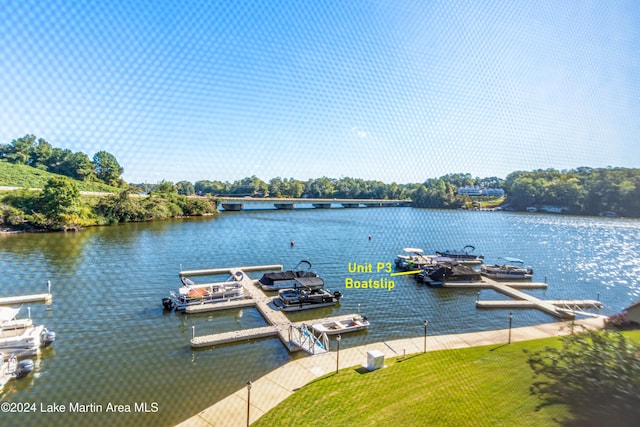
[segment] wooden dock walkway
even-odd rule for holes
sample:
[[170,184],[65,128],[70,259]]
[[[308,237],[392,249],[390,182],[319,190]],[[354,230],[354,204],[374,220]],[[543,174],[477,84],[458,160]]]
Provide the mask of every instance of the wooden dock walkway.
[[0,305],[14,305],[33,302],[42,302],[49,303],[52,301],[51,286],[51,282],[47,280],[47,293],[36,294],[26,295],[7,297],[0,297]]
[[23,295],[22,296],[4,297],[0,298],[0,305],[15,305],[24,303],[37,302],[52,302],[52,295],[48,293],[43,294]]
[[223,344],[267,337],[274,337],[278,335],[278,328],[272,325],[261,327],[234,331],[209,335],[193,337],[191,341],[191,347],[194,348],[206,347]]
[[228,268],[201,269],[197,270],[182,270],[178,273],[180,277],[200,276],[216,275],[221,274],[234,274],[238,271],[247,272],[259,271],[276,270],[282,270],[283,266],[279,264],[272,265],[265,265],[251,266]]
[[181,271],[179,275],[184,277],[200,275],[230,274],[245,288],[245,294],[250,295],[250,299],[189,306],[185,309],[185,313],[198,313],[250,307],[255,307],[269,325],[250,329],[196,336],[192,337],[191,347],[198,348],[267,337],[278,336],[281,341],[291,353],[303,349],[292,342],[291,327],[299,329],[304,325],[309,325],[331,321],[339,321],[355,317],[355,314],[343,315],[292,323],[287,316],[272,303],[273,297],[267,295],[257,284],[257,280],[251,279],[245,272],[250,271],[282,270],[282,265],[259,266],[239,267]]
[[476,301],[476,308],[532,308],[540,310],[561,319],[567,319],[575,318],[575,314],[586,314],[584,313],[578,313],[578,309],[591,308],[602,308],[602,304],[598,301],[592,300],[544,300],[528,294],[518,289],[547,289],[547,283],[523,282],[512,282],[498,281],[484,277],[482,281],[474,282],[452,282],[444,284],[443,287],[448,288],[487,289],[492,289],[514,299],[512,300]]
[[536,282],[513,282],[495,281],[491,279],[483,278],[483,281],[471,282],[448,282],[443,285],[443,287],[450,288],[463,288],[486,289],[494,289],[494,284],[501,284],[506,285],[514,289],[547,289],[548,285],[546,283]]

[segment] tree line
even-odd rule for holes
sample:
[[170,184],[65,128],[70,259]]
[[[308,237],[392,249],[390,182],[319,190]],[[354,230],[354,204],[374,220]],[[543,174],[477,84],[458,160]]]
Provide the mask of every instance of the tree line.
[[[467,173],[454,173],[435,178],[430,178],[421,183],[398,184],[347,177],[337,179],[324,177],[303,181],[292,178],[275,177],[267,182],[253,175],[233,182],[203,180],[192,183],[188,181],[171,182],[165,181],[155,184],[127,184],[121,177],[124,170],[113,155],[105,151],[98,151],[91,160],[86,154],[53,147],[46,141],[33,135],[27,135],[0,146],[0,160],[30,166],[81,181],[99,181],[121,189],[118,193],[92,202],[80,201],[78,187],[73,181],[60,178],[51,179],[40,194],[15,193],[2,199],[0,218],[4,224],[12,227],[53,229],[80,226],[165,218],[179,216],[212,214],[216,212],[216,198],[226,196],[275,197],[411,199],[414,207],[423,208],[456,209],[480,203],[501,204],[503,209],[523,211],[530,207],[542,208],[549,205],[563,212],[579,215],[596,215],[606,212],[614,212],[621,216],[640,217],[640,169],[620,168],[595,168],[583,167],[560,171],[553,169],[513,172],[504,179],[497,177],[479,178]],[[458,188],[467,186],[505,189],[505,198],[478,198],[458,193]],[[128,196],[142,191],[151,197],[135,199]],[[194,195],[205,196],[200,199],[189,197]]]
[[509,174],[506,179],[504,188],[507,195],[508,206],[514,210],[521,211],[529,207],[555,206],[569,213],[579,215],[598,215],[604,212],[614,212],[620,216],[633,217],[640,217],[640,169],[621,168],[617,167],[599,168],[580,167],[572,170],[562,171],[551,169],[532,171],[519,171]]
[[107,196],[81,196],[78,186],[78,181],[62,176],[55,176],[48,180],[42,191],[30,191],[25,189],[6,193],[0,200],[0,225],[19,230],[74,230],[89,226],[106,225],[128,222],[137,222],[186,216],[212,215],[217,213],[217,201],[212,198],[191,198],[178,194],[173,185],[168,182],[160,185],[145,197],[136,197],[135,190],[131,187]]
[[[254,175],[243,179],[230,182],[203,180],[192,183],[188,181],[180,181],[174,184],[179,194],[188,195],[206,195],[218,197],[230,196],[241,197],[260,197],[293,198],[307,197],[314,198],[348,198],[409,199],[410,187],[394,183],[388,185],[382,182],[346,177],[348,178],[333,179],[325,177],[303,181],[292,178],[286,178],[276,177],[266,182]],[[131,184],[145,192],[153,190],[157,184]]]
[[12,140],[9,144],[0,144],[0,161],[30,166],[36,168],[82,181],[99,181],[114,187],[123,187],[128,186],[121,177],[124,171],[114,155],[105,151],[98,151],[91,159],[84,153],[54,147],[43,138],[38,138],[31,133],[20,138]]

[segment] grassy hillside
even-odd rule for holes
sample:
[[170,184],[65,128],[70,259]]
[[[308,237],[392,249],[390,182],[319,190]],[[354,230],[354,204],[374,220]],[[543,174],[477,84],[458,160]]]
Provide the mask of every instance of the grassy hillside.
[[[0,161],[0,186],[5,186],[27,188],[43,188],[47,181],[51,178],[58,175],[35,168],[29,166],[13,164]],[[77,181],[80,191],[109,192],[118,192],[122,190],[102,183],[92,182]]]

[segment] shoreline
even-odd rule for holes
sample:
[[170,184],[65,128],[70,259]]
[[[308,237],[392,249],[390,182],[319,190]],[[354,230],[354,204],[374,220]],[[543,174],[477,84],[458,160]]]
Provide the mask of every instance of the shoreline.
[[[296,391],[317,378],[335,372],[338,360],[336,352],[332,351],[320,355],[310,356],[289,362],[275,369],[262,377],[252,381],[250,408],[250,422],[255,422],[271,409],[275,407]],[[378,351],[384,354],[384,358],[403,357],[422,353],[424,344],[427,351],[445,350],[468,347],[494,345],[506,345],[508,329],[457,334],[428,336],[427,339],[419,337],[372,343],[340,350],[341,369],[366,366],[367,352]],[[178,424],[177,427],[206,426],[210,425],[221,426],[235,426],[247,424],[247,388],[243,388]],[[568,335],[572,333],[572,322],[556,322],[511,329],[511,341],[514,342]],[[606,316],[583,319],[575,321],[575,325],[582,326],[588,329],[603,329]]]

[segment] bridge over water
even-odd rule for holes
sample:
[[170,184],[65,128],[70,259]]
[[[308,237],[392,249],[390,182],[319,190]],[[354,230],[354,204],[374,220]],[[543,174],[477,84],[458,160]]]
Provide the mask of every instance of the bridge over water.
[[321,209],[329,209],[333,207],[353,208],[364,207],[406,207],[411,206],[412,201],[409,199],[399,199],[395,200],[383,199],[338,199],[334,198],[330,199],[324,198],[263,198],[241,197],[220,197],[222,208],[226,211],[239,211],[245,208],[246,204],[271,204],[277,209],[290,210],[295,208],[297,204],[310,206]]

